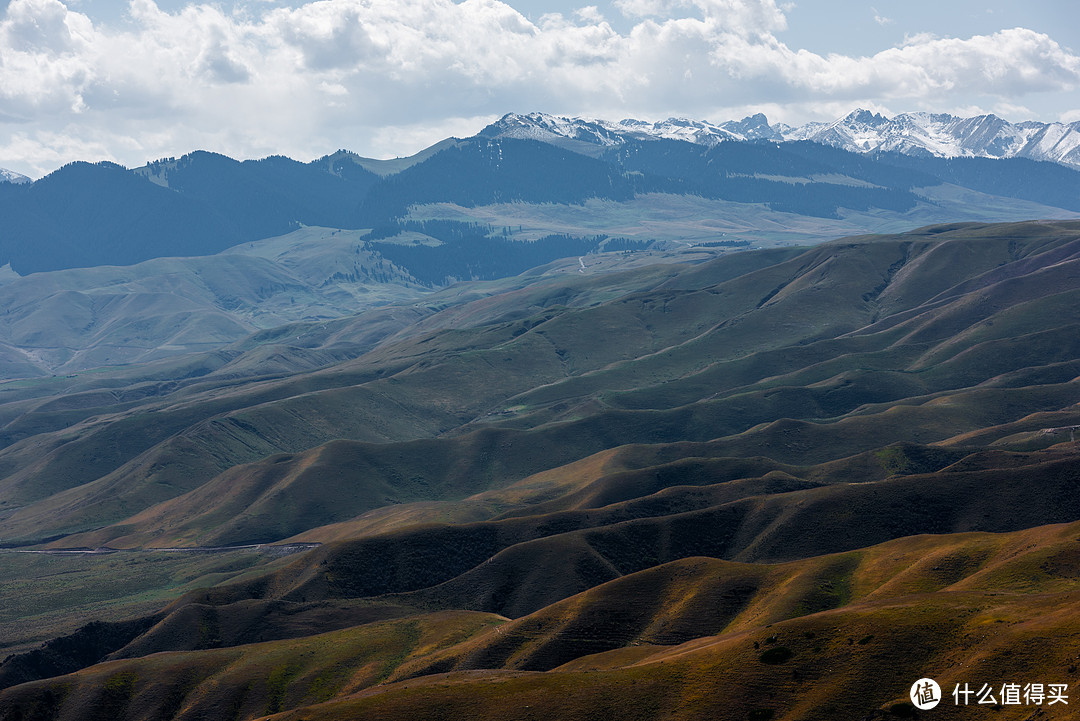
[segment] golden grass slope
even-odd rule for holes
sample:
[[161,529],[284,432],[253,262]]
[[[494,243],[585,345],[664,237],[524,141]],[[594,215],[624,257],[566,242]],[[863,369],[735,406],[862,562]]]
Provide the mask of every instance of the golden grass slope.
[[[949,692],[956,683],[1076,683],[1080,626],[1073,609],[1080,598],[1080,523],[1009,533],[911,537],[856,551],[776,565],[742,564],[702,558],[684,559],[609,582],[512,622],[479,613],[449,612],[408,617],[300,639],[113,661],[67,676],[14,687],[0,693],[0,718],[221,718],[252,719],[278,710],[295,719],[530,718],[777,719],[910,718],[906,692],[915,679],[932,676]],[[980,718],[989,710],[942,704],[933,717]],[[994,718],[1027,719],[1037,709],[1005,706],[994,711]],[[1071,718],[1069,708],[1047,706],[1041,718]]]
[[108,718],[245,719],[326,700],[380,683],[403,662],[460,641],[502,620],[495,616],[466,612],[448,612],[369,624],[331,633],[223,649],[153,655],[142,659],[109,661],[74,675],[12,688],[0,705],[0,718],[7,720],[56,714],[78,718]]

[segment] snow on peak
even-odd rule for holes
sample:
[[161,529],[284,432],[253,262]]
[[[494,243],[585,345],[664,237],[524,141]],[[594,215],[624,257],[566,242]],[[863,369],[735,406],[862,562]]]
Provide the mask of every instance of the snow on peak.
[[918,112],[901,114],[891,118],[863,110],[857,110],[830,124],[810,124],[783,134],[788,139],[804,139],[861,152],[896,152],[906,154],[928,154],[940,157],[973,157],[1002,158],[1021,157],[1054,162],[1080,168],[1080,127],[1058,123],[1025,122],[1012,124],[992,114],[987,114],[965,118],[943,113]]
[[21,174],[0,167],[0,182],[21,183],[28,183],[32,182],[30,178]]
[[992,114],[963,118],[944,113],[917,112],[901,114],[891,118],[865,109],[857,109],[830,123],[811,123],[796,127],[780,124],[770,125],[765,115],[759,113],[742,119],[715,124],[707,121],[677,118],[654,122],[632,119],[613,122],[597,119],[570,118],[539,113],[509,114],[481,131],[481,135],[533,139],[551,143],[569,141],[597,146],[616,146],[632,140],[674,139],[710,146],[727,141],[785,141],[808,140],[857,152],[887,152],[944,157],[1026,158],[1049,161],[1080,168],[1080,121],[1069,124],[1028,121],[1012,124]]
[[609,146],[622,144],[630,140],[647,140],[664,139],[681,140],[710,146],[728,140],[783,139],[769,124],[766,117],[760,113],[737,122],[733,121],[718,125],[706,121],[675,117],[653,122],[635,119],[626,119],[616,122],[597,119],[571,118],[540,113],[509,114],[482,130],[480,135],[533,139],[551,142],[558,138]]

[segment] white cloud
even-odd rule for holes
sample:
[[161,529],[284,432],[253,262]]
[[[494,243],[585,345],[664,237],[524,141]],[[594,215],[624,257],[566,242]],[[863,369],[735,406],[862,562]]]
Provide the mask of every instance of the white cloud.
[[1059,122],[1066,123],[1071,123],[1080,121],[1080,109],[1072,109],[1064,112],[1058,117]]
[[467,137],[474,134],[481,128],[497,120],[499,115],[486,115],[473,117],[451,118],[434,123],[399,124],[382,128],[375,131],[373,139],[380,147],[387,148],[389,153],[399,156],[409,155],[434,144],[449,137]]
[[880,14],[876,8],[870,7],[873,14],[874,21],[878,24],[883,26],[894,23],[894,20],[892,18],[886,17]]
[[992,112],[996,115],[1010,121],[1016,122],[1025,120],[1031,117],[1032,113],[1030,109],[1025,106],[1002,101],[994,105]]
[[1046,35],[1019,28],[964,39],[918,35],[867,57],[816,53],[786,46],[778,37],[786,27],[789,7],[772,0],[615,0],[619,11],[633,19],[625,33],[614,30],[594,5],[569,15],[549,14],[533,22],[499,0],[322,0],[293,8],[254,3],[231,13],[214,4],[190,4],[175,12],[164,12],[151,0],[130,0],[127,23],[106,27],[59,0],[12,0],[0,20],[0,165],[38,176],[69,160],[94,156],[132,164],[201,147],[245,158],[278,152],[309,159],[343,146],[371,156],[410,152],[451,133],[467,135],[504,112],[537,110],[613,118],[679,115],[725,120],[725,109],[775,109],[769,115],[794,122],[842,115],[855,106],[901,110],[938,105],[1015,106],[1033,93],[1064,93],[1080,88],[1080,59]]
[[690,10],[696,17],[735,33],[756,33],[782,30],[786,28],[786,18],[783,7],[777,6],[775,0],[614,0],[614,4],[626,17],[637,18],[655,17],[667,19],[680,16],[684,10]]
[[574,16],[580,20],[589,23],[598,24],[604,21],[604,17],[596,5],[581,7],[574,12]]
[[766,52],[761,45],[749,48],[733,62],[742,64],[752,63],[759,74],[785,78],[793,90],[825,93],[838,97],[928,98],[945,100],[954,93],[973,93],[1003,97],[1016,97],[1035,92],[1073,89],[1080,85],[1080,57],[1070,54],[1045,35],[1018,28],[964,40],[949,38],[921,38],[867,57],[822,56],[804,51],[795,53],[781,47]]

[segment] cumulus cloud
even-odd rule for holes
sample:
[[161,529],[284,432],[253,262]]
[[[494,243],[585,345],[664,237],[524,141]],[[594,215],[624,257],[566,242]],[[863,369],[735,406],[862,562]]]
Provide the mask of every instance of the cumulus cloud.
[[786,17],[781,7],[777,6],[775,0],[615,0],[614,4],[625,16],[633,18],[655,17],[664,18],[676,17],[686,11],[690,11],[713,27],[740,34],[763,33],[786,29]]
[[203,147],[243,158],[278,152],[308,159],[343,146],[371,155],[406,154],[420,149],[414,143],[473,131],[504,112],[537,110],[613,118],[682,115],[722,120],[725,108],[770,109],[820,120],[854,107],[974,105],[1018,107],[1019,98],[1036,93],[1068,92],[1080,86],[1080,58],[1044,34],[1018,28],[967,38],[909,36],[902,44],[865,57],[815,53],[782,43],[787,8],[773,0],[615,0],[615,7],[631,22],[617,32],[594,5],[568,15],[548,14],[533,22],[500,0],[323,0],[294,7],[250,4],[231,11],[207,2],[167,13],[151,0],[130,0],[126,22],[112,26],[96,23],[75,4],[51,0],[12,0],[0,20],[0,165],[38,176],[64,161],[96,155],[128,164]]

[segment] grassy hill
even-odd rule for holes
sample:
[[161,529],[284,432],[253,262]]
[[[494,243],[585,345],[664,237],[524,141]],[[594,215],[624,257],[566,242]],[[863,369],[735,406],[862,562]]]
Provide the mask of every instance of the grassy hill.
[[[570,719],[615,713],[641,719],[730,717],[777,718],[911,718],[906,692],[913,679],[930,674],[948,690],[976,674],[1069,683],[1075,674],[1075,652],[1060,640],[1075,631],[1077,525],[1071,524],[998,535],[915,536],[854,552],[777,565],[739,564],[697,557],[625,576],[515,620],[471,612],[423,613],[299,638],[133,657],[120,650],[112,660],[66,676],[19,685],[2,692],[4,718],[113,716],[193,719],[230,712],[247,719],[282,711],[282,718],[414,718],[434,713],[466,718],[521,718],[543,713]],[[974,718],[974,709],[943,704],[938,711],[945,718]],[[1031,709],[1002,707],[1001,718],[1030,718]],[[1069,711],[1046,707],[1045,718],[1067,718]]]
[[[810,248],[731,254],[702,263],[652,265],[601,275],[540,274],[456,287],[359,316],[265,330],[220,352],[93,374],[0,385],[0,559],[62,558],[85,569],[109,556],[33,556],[14,552],[109,546],[125,564],[94,567],[123,581],[117,604],[76,603],[42,579],[61,561],[9,564],[0,581],[9,598],[34,587],[48,610],[8,643],[17,653],[0,664],[0,719],[184,718],[591,718],[912,719],[906,691],[917,678],[933,676],[948,693],[957,683],[1074,683],[1080,524],[1080,344],[1080,223],[1046,222],[997,225],[961,223],[887,236],[850,237]],[[1006,719],[1068,718],[1068,707],[1018,704],[993,712]],[[204,555],[169,574],[137,573],[180,549]],[[281,558],[223,556],[246,544],[297,551]],[[954,706],[951,697],[933,714],[972,719],[986,708]]]
[[[322,228],[305,228],[281,237],[240,245],[207,257],[159,258],[125,266],[102,266],[33,274],[0,282],[0,300],[7,311],[0,319],[0,338],[11,347],[6,373],[0,366],[0,378],[19,378],[70,373],[107,366],[141,363],[178,355],[215,351],[247,338],[257,329],[278,328],[288,323],[338,318],[395,301],[419,300],[425,290],[409,274],[363,246],[359,233]],[[289,370],[316,367],[338,359],[331,356],[324,359],[298,359]]]

